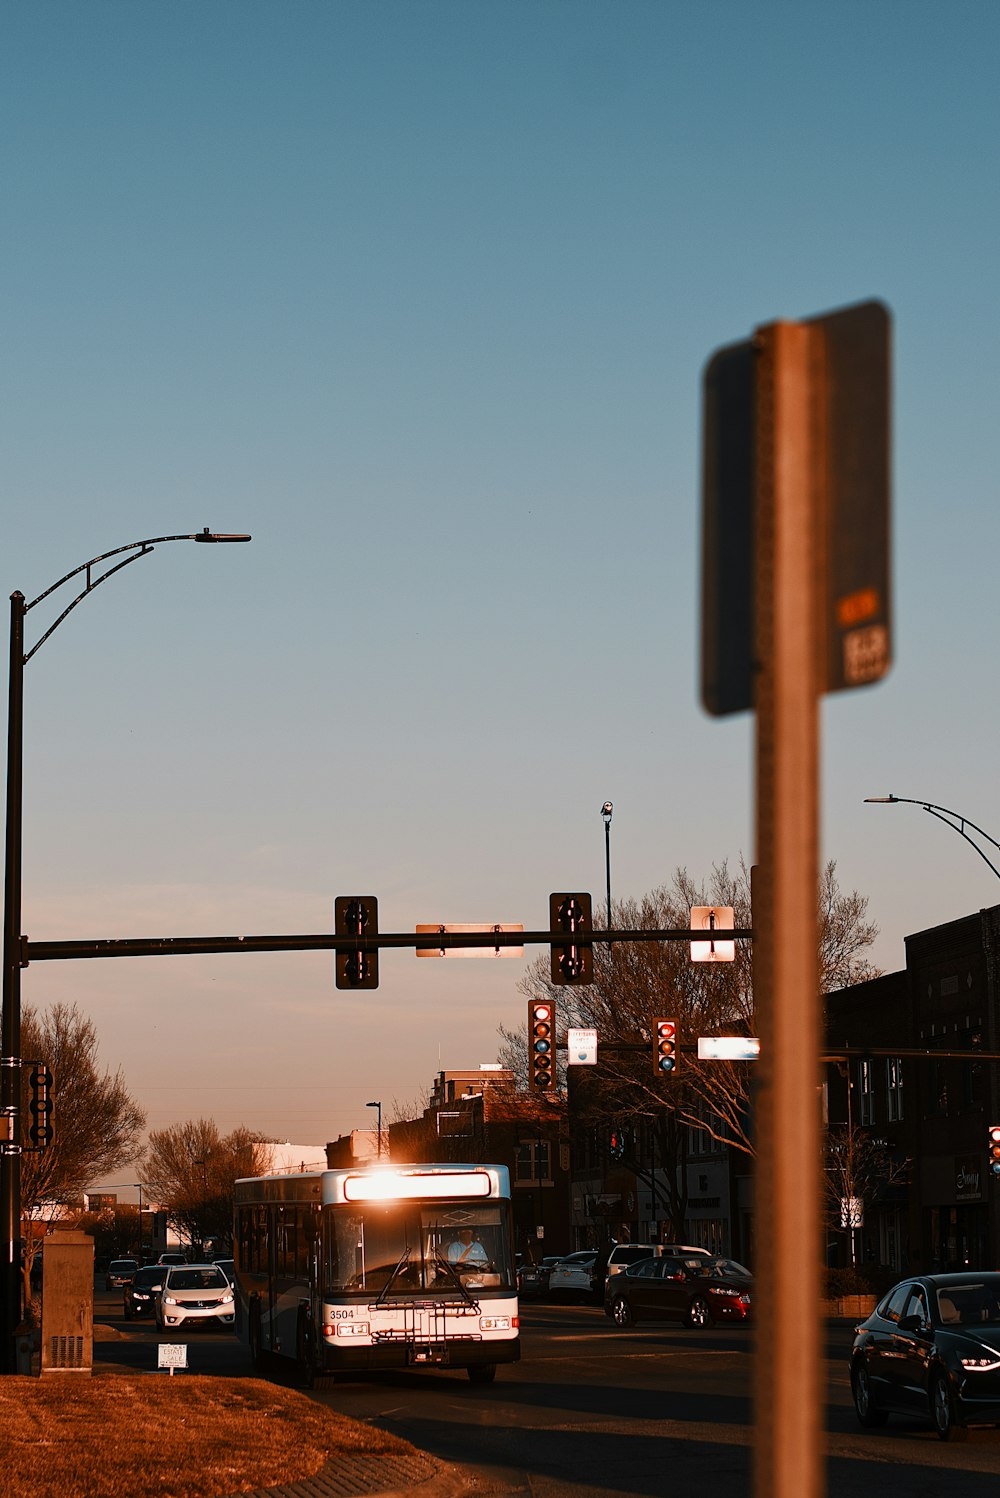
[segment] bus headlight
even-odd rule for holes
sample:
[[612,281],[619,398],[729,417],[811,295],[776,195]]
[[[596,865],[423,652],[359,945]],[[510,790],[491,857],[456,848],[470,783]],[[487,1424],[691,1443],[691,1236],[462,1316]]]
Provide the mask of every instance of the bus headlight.
[[337,1322],[335,1326],[328,1325],[324,1327],[324,1335],[334,1335],[345,1338],[356,1337],[368,1337],[370,1333],[369,1323],[365,1322]]
[[494,1317],[481,1317],[479,1324],[482,1331],[511,1330],[511,1316],[496,1316]]

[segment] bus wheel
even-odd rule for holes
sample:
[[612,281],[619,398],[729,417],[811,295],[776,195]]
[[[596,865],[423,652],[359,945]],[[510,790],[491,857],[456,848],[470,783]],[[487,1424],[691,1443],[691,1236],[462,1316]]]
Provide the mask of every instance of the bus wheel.
[[261,1341],[261,1320],[259,1304],[255,1302],[249,1307],[248,1322],[248,1338],[251,1364],[255,1374],[261,1375],[263,1369],[263,1359]]
[[482,1385],[494,1382],[498,1366],[494,1363],[486,1363],[468,1367],[467,1372],[469,1379],[473,1384]]
[[301,1309],[298,1318],[296,1341],[296,1361],[299,1378],[306,1388],[313,1388],[315,1374],[313,1351],[313,1330],[311,1320],[307,1312]]

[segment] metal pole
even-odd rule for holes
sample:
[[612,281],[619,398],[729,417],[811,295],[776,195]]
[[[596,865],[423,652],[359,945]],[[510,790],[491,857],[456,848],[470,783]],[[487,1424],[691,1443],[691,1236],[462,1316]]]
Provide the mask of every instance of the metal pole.
[[20,1039],[21,1033],[20,954],[22,861],[21,855],[23,778],[22,767],[24,650],[24,596],[19,591],[11,595],[4,906],[2,1005],[2,1036],[0,1046],[0,1105],[7,1120],[7,1138],[0,1148],[0,1330],[0,1372],[16,1374],[16,1330],[21,1318],[21,1220],[20,1159],[22,1133],[20,1114]]
[[820,1498],[824,1486],[819,1444],[820,1391],[819,1032],[817,924],[818,838],[818,610],[816,605],[821,497],[813,491],[817,434],[811,406],[812,368],[810,330],[800,324],[778,323],[758,331],[756,612],[757,840],[762,910],[754,909],[755,1002],[760,1040],[755,1206],[758,1246],[755,1358],[756,1428],[754,1491],[758,1498]]
[[[610,828],[613,811],[613,805],[609,800],[602,805],[601,813],[604,820],[605,832],[606,858],[607,922],[607,928],[610,932],[612,924],[611,867],[610,852]],[[609,956],[612,950],[609,942]]]

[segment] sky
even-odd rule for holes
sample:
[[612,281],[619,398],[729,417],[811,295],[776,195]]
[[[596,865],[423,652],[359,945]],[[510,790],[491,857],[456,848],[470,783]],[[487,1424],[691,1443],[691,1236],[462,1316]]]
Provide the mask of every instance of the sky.
[[[768,323],[880,297],[893,313],[894,667],[883,683],[823,701],[821,852],[869,902],[880,968],[902,967],[905,935],[998,902],[997,878],[961,839],[915,807],[862,804],[889,792],[952,807],[1000,839],[994,649],[1000,547],[997,251],[1000,7],[983,2],[485,0],[7,0],[0,17],[3,589],[32,599],[80,563],[131,541],[203,529],[253,533],[250,546],[161,545],[86,599],[30,661],[25,672],[23,929],[31,939],[331,932],[336,895],[375,894],[385,932],[433,921],[546,924],[551,890],[605,891],[604,800],[612,800],[611,877],[617,899],[754,854],[753,720],[711,719],[698,702],[701,379],[711,353]],[[427,962],[383,952],[378,991],[337,991],[329,952],[31,964],[22,977],[25,1004],[76,1003],[96,1023],[103,1063],[122,1073],[156,1129],[198,1116],[303,1143],[328,1139],[424,1103],[436,1073],[496,1060],[499,1024],[522,1026],[524,960]],[[55,597],[28,614],[29,647],[58,614]]]

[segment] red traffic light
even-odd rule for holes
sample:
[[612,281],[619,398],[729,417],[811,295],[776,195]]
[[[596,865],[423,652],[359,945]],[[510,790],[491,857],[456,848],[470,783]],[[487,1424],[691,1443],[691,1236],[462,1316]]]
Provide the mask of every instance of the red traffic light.
[[989,1126],[988,1136],[990,1173],[994,1176],[1000,1176],[1000,1124]]
[[655,1024],[653,1063],[654,1073],[659,1076],[668,1076],[676,1071],[678,1062],[677,1041],[677,1022],[672,1019],[656,1019]]
[[555,1021],[555,1005],[550,1001],[529,1001],[528,1024],[529,1067],[531,1087],[536,1090],[549,1091],[554,1085]]

